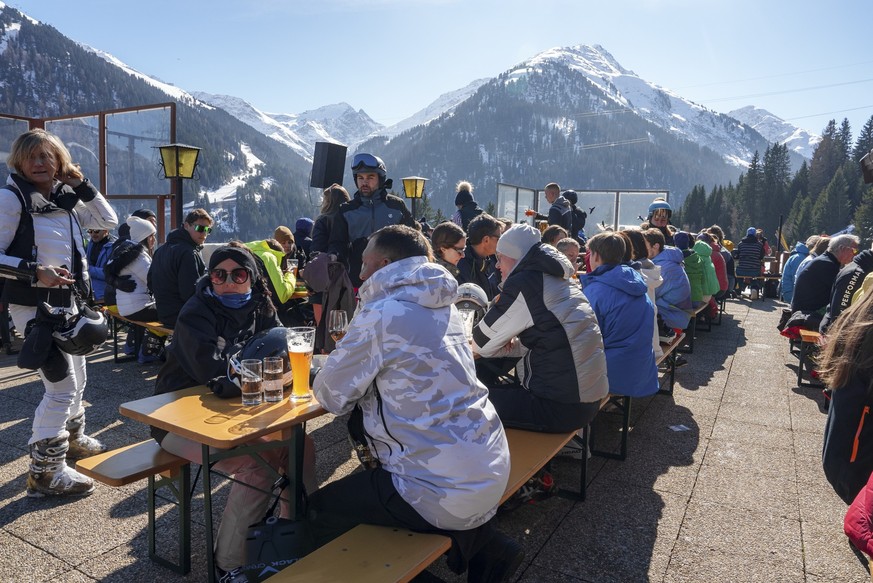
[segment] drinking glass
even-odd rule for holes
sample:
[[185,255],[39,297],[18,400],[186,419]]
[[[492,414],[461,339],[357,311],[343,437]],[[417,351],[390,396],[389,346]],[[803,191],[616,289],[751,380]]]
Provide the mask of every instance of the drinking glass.
[[292,272],[296,279],[298,275],[298,259],[290,259],[287,261],[288,271]]
[[281,401],[283,397],[283,391],[284,361],[283,357],[275,357],[265,357],[263,361],[263,381],[264,401],[269,403],[273,403]]
[[331,310],[329,314],[328,327],[328,332],[335,343],[339,342],[346,334],[348,326],[348,317],[345,310]]
[[241,397],[243,406],[255,406],[261,404],[262,397],[261,393],[263,380],[262,373],[262,363],[260,359],[246,359],[241,362]]
[[475,310],[467,308],[461,308],[459,311],[464,327],[465,338],[469,341],[471,341],[473,336],[473,331],[475,316]]
[[291,400],[298,401],[303,401],[311,398],[309,382],[311,364],[314,346],[315,327],[295,327],[287,329],[287,338],[290,364],[292,371],[292,385]]

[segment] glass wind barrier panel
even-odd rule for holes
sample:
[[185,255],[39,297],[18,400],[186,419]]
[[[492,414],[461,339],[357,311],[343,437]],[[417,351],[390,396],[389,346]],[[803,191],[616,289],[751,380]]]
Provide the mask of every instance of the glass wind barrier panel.
[[[5,162],[9,154],[13,142],[18,136],[28,131],[29,125],[27,121],[13,118],[0,117],[0,161]],[[2,180],[5,182],[5,175]]]
[[663,198],[669,201],[669,191],[662,191],[626,192],[619,192],[619,228],[624,228],[627,226],[638,226],[647,219],[649,205],[657,198]]
[[510,219],[517,223],[522,222],[531,223],[530,218],[525,216],[524,212],[529,208],[533,208],[533,203],[536,191],[532,189],[520,187],[513,185],[499,183],[496,211],[498,217],[505,217]]
[[106,187],[108,195],[153,195],[169,193],[170,183],[163,176],[160,164],[160,156],[156,146],[170,143],[170,107],[160,108],[108,114],[105,116],[107,137],[106,151],[107,169],[107,183]]
[[80,118],[46,121],[45,126],[46,131],[55,134],[63,141],[70,153],[73,163],[79,165],[84,175],[95,185],[100,185],[100,171],[99,116],[86,116]]

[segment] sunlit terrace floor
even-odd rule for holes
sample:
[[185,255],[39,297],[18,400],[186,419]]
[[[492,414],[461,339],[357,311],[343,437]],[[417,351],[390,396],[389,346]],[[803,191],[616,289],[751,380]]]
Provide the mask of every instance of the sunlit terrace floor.
[[[841,529],[845,506],[826,483],[819,465],[824,418],[820,389],[796,387],[796,358],[788,354],[788,342],[775,330],[782,304],[768,301],[729,301],[722,325],[700,333],[688,364],[678,370],[675,395],[635,400],[628,458],[625,462],[592,458],[587,502],[582,503],[556,497],[497,516],[500,528],[523,543],[527,555],[516,580],[528,582],[682,581],[779,582],[869,581],[869,577],[849,549]],[[196,496],[193,509],[192,572],[184,578],[150,562],[147,555],[145,481],[117,489],[99,485],[92,496],[78,500],[28,499],[24,495],[31,416],[43,393],[36,375],[15,368],[15,357],[0,356],[0,555],[0,573],[7,581],[205,581],[202,495]],[[155,365],[113,364],[110,345],[89,359],[88,428],[113,448],[147,438],[147,427],[119,416],[118,404],[151,394],[157,369]],[[318,447],[318,478],[324,483],[356,469],[347,445],[344,420],[327,416],[308,425]],[[559,485],[575,489],[576,465],[562,458],[552,464]],[[600,436],[614,434],[619,420],[600,414],[596,424]],[[448,581],[464,581],[451,575],[441,560],[430,571]],[[174,523],[165,506],[158,524],[170,534]],[[215,494],[220,506],[230,485],[219,481]],[[689,430],[673,431],[680,424]]]

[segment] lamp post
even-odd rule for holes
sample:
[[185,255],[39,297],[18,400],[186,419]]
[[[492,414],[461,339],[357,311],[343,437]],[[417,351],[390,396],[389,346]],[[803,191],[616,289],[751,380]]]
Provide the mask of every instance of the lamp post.
[[201,148],[175,143],[156,147],[160,150],[162,168],[164,172],[165,178],[171,178],[176,180],[175,206],[176,225],[182,224],[183,216],[183,179],[193,179]]
[[428,179],[417,176],[410,177],[406,177],[401,179],[403,183],[405,195],[407,199],[411,199],[412,213],[413,217],[417,220],[416,207],[416,201],[424,197],[424,184]]

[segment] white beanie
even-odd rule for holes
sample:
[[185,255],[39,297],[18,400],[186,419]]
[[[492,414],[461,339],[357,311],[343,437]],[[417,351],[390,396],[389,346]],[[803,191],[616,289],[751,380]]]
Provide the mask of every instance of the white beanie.
[[140,243],[150,236],[156,233],[156,228],[150,221],[134,216],[130,216],[126,222],[130,229],[130,240],[135,243]]
[[514,225],[502,234],[499,239],[497,245],[497,252],[519,261],[529,250],[536,244],[541,242],[541,232],[537,229],[529,225],[523,223]]

